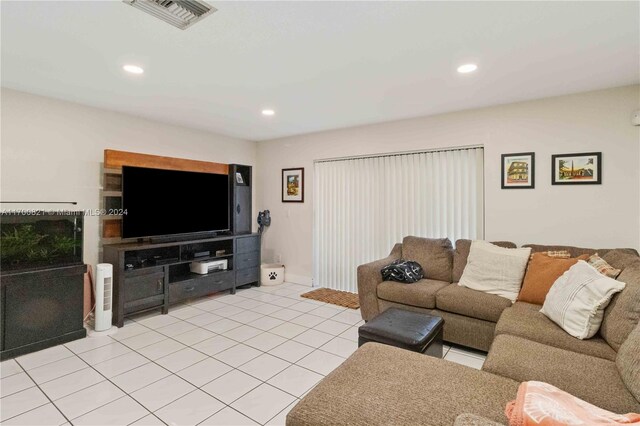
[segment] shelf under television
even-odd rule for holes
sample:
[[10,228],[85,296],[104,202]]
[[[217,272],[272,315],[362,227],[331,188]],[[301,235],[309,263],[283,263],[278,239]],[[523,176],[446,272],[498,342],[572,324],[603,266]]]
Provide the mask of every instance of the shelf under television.
[[188,281],[192,281],[207,280],[223,275],[228,272],[232,272],[234,269],[227,269],[223,270],[207,273],[209,274],[200,274],[189,272],[190,273],[179,274],[171,277],[169,283],[170,284],[184,283]]
[[181,263],[201,262],[204,261],[213,261],[217,260],[228,259],[233,257],[233,254],[225,254],[227,255],[213,256],[201,257],[189,259],[184,259]]

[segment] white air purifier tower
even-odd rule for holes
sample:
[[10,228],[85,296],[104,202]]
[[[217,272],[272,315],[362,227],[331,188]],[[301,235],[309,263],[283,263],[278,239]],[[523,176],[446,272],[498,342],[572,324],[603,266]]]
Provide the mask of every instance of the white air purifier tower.
[[103,263],[96,266],[95,293],[95,311],[94,315],[95,321],[95,332],[101,332],[106,331],[110,329],[112,325],[112,299],[113,277],[113,266],[110,264]]

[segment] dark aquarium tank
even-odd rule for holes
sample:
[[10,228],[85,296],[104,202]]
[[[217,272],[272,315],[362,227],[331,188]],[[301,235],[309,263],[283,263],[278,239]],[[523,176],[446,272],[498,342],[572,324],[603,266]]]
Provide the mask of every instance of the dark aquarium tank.
[[6,212],[0,212],[0,271],[4,274],[12,272],[36,270],[41,269],[82,264],[83,216],[82,212],[56,212],[31,211],[21,214]]

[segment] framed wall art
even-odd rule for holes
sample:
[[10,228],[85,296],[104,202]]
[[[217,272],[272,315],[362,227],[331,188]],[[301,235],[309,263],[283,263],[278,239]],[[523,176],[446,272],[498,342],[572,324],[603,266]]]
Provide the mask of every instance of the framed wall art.
[[552,155],[552,185],[561,185],[574,184],[578,185],[591,184],[601,184],[602,180],[602,152],[593,152],[591,153],[562,154]]
[[290,168],[288,169],[282,169],[282,202],[304,202],[304,168]]
[[501,189],[533,189],[535,186],[535,152],[524,153],[502,154],[501,177]]

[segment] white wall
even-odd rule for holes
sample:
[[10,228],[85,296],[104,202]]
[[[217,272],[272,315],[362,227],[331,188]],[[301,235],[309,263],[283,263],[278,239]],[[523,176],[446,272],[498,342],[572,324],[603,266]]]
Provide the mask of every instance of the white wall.
[[[3,205],[3,209],[15,208],[96,209],[101,206],[100,193],[102,178],[103,149],[112,149],[224,163],[237,163],[256,166],[256,143],[210,133],[165,124],[136,117],[38,96],[3,88],[1,92],[1,127],[0,154],[1,158],[0,185],[1,200],[78,201],[78,206],[58,205]],[[85,218],[84,255],[85,263],[96,264],[98,260],[99,234],[99,218],[89,216]]]
[[[255,166],[254,212],[267,208],[271,210],[273,221],[264,238],[264,253],[266,262],[280,254],[288,269],[288,279],[309,284],[312,271],[312,239],[313,161],[322,158],[481,144],[485,147],[486,238],[491,239],[509,239],[519,243],[535,242],[607,247],[640,247],[640,128],[629,125],[631,112],[640,108],[640,85],[480,109],[325,132],[257,143],[150,121],[135,117],[5,89],[1,91],[0,188],[1,200],[76,200],[80,209],[99,208],[103,150],[107,148],[228,163],[236,162]],[[603,151],[603,186],[550,186],[550,154],[586,151]],[[536,190],[500,190],[500,153],[536,151]],[[305,166],[305,204],[282,203],[280,191],[281,168]],[[85,229],[85,262],[95,264],[98,257],[98,218],[87,217]]]
[[[630,86],[513,104],[312,134],[258,143],[258,209],[270,209],[273,221],[264,237],[263,256],[268,260],[280,255],[287,268],[287,280],[310,284],[312,263],[313,160],[324,158],[482,144],[485,148],[485,237],[490,240],[506,239],[519,243],[552,243],[594,247],[640,247],[640,128],[630,125],[631,112],[640,108],[640,86]],[[551,154],[583,152],[601,151],[603,155],[603,184],[582,186],[551,186]],[[528,151],[536,152],[536,189],[500,190],[500,154]],[[305,200],[303,204],[281,203],[281,168],[305,167]]]

